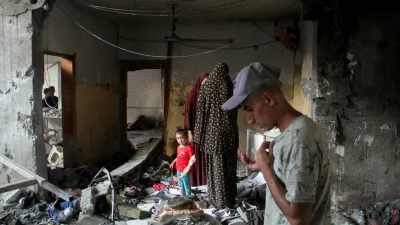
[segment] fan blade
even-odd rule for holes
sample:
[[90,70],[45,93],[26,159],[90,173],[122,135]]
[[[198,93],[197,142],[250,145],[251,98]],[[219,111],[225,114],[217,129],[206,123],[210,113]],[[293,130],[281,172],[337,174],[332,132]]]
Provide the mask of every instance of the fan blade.
[[165,38],[166,41],[175,42],[180,42],[203,43],[207,42],[210,43],[229,43],[227,44],[233,43],[233,40],[231,39],[205,39],[187,38],[182,38],[175,36],[169,36]]

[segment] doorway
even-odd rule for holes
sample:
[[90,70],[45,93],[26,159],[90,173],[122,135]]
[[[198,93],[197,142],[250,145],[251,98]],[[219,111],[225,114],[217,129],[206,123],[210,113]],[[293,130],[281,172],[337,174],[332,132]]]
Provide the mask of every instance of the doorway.
[[134,122],[140,115],[144,116],[149,127],[154,127],[163,117],[163,98],[162,69],[143,69],[145,70],[127,71],[127,122],[130,123]]
[[[120,60],[121,70],[120,82],[121,86],[120,99],[120,117],[123,121],[120,125],[127,124],[133,120],[136,120],[136,115],[148,115],[150,124],[156,123],[156,127],[161,129],[162,135],[165,139],[166,124],[169,100],[169,68],[168,60]],[[125,126],[120,128],[121,134],[120,146],[123,150],[129,148],[126,144],[128,140],[127,135],[127,127]]]
[[45,52],[44,57],[44,80],[42,90],[42,98],[44,133],[45,147],[48,167],[52,169],[69,167],[73,165],[73,154],[75,143],[76,124],[75,107],[75,87],[74,64],[74,56],[60,54],[49,52]]

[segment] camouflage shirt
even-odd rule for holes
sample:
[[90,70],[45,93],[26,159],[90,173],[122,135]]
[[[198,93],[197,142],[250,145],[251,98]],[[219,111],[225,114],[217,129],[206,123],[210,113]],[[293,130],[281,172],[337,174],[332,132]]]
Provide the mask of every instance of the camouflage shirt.
[[[331,170],[328,157],[327,146],[326,140],[319,127],[314,121],[305,116],[300,116],[293,121],[284,132],[278,136],[275,140],[273,151],[275,159],[274,164],[274,170],[281,183],[287,191],[286,196],[287,201],[294,203],[313,203],[313,213],[310,225],[326,225],[331,224],[330,203],[330,192]],[[277,224],[290,225],[290,223],[278,207],[273,198],[267,186],[266,197],[266,204],[264,225],[275,225]]]

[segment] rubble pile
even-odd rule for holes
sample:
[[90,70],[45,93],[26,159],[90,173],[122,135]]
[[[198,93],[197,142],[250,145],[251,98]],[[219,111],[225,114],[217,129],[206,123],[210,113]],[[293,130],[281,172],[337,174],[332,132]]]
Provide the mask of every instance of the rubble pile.
[[398,200],[383,202],[379,202],[372,205],[367,205],[360,207],[356,209],[348,210],[341,210],[341,212],[336,212],[333,217],[332,224],[343,225],[396,225],[400,224],[400,199],[396,199]]
[[[94,166],[71,169],[58,169],[50,171],[50,180],[63,188],[71,197],[69,202],[49,196],[47,201],[40,201],[32,191],[16,190],[3,195],[3,201],[0,208],[0,224],[111,224],[113,220],[115,224],[202,224],[206,225],[229,224],[247,224],[258,219],[262,223],[265,193],[265,184],[258,183],[255,175],[248,178],[238,177],[238,193],[237,204],[234,209],[224,209],[218,210],[208,201],[207,186],[192,187],[192,196],[180,196],[180,190],[177,184],[178,178],[172,174],[169,168],[169,162],[157,158],[140,173],[134,173],[121,177],[112,177],[107,169]],[[91,176],[92,180],[87,179]]]
[[69,201],[64,201],[49,193],[40,193],[40,197],[32,191],[21,189],[2,194],[0,206],[0,224],[80,224],[89,225],[108,224],[129,225],[168,224],[190,225],[194,224],[209,225],[217,225],[222,224],[239,225],[250,224],[254,225],[263,224],[263,212],[265,200],[265,180],[256,172],[247,178],[245,168],[239,161],[238,165],[237,182],[238,192],[237,203],[233,209],[217,209],[208,201],[207,186],[192,187],[192,196],[181,196],[180,188],[177,184],[179,180],[170,169],[171,158],[161,154],[163,146],[161,131],[156,129],[148,130],[137,130],[142,127],[139,122],[144,119],[140,116],[137,122],[128,125],[127,137],[132,149],[124,152],[119,152],[105,164],[99,165],[89,165],[76,168],[61,168],[52,166],[48,168],[49,182],[66,191],[70,197]]

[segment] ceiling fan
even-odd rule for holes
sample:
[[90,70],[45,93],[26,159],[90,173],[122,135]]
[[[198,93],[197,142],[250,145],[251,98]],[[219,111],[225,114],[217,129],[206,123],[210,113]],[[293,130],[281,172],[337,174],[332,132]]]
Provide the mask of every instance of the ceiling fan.
[[167,42],[179,42],[204,43],[225,43],[232,44],[234,40],[230,39],[204,39],[188,38],[184,38],[180,37],[175,34],[176,28],[176,20],[177,20],[175,16],[175,4],[173,4],[172,9],[172,21],[171,34],[168,36],[164,38]]

